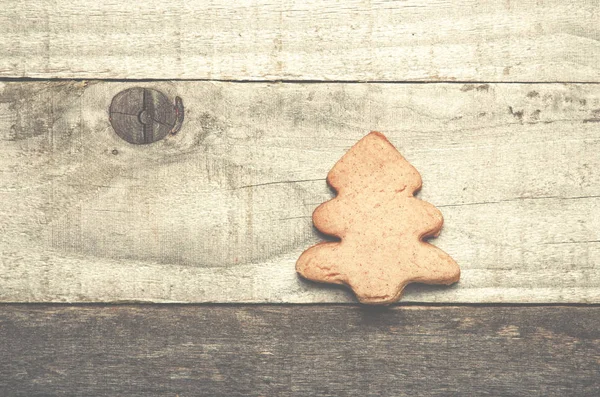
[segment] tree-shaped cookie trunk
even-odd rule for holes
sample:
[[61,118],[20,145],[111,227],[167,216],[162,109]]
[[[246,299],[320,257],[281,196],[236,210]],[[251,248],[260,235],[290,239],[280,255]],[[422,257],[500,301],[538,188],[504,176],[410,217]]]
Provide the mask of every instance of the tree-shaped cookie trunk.
[[429,203],[414,197],[414,193],[420,189],[422,182],[418,172],[381,133],[371,132],[352,147],[336,164],[328,174],[327,181],[338,193],[335,198],[320,205],[313,213],[313,224],[323,233],[339,237],[341,241],[320,243],[306,250],[297,261],[296,267],[299,274],[308,279],[319,282],[348,285],[355,293],[360,302],[370,304],[389,304],[399,299],[405,286],[413,282],[432,284],[449,284],[459,281],[460,269],[450,256],[435,246],[423,241],[425,237],[438,236],[444,221],[439,210]]

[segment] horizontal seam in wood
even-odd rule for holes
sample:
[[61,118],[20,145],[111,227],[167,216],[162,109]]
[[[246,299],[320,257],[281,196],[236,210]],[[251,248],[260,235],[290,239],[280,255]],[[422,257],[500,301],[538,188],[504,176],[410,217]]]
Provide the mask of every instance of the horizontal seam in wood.
[[0,82],[63,82],[67,81],[78,82],[119,82],[123,83],[148,82],[203,82],[236,83],[248,84],[255,83],[308,84],[454,84],[458,85],[471,84],[520,84],[524,85],[529,84],[600,84],[600,81],[511,81],[460,80],[361,80],[319,80],[309,79],[305,80],[299,79],[275,79],[271,80],[267,79],[217,79],[193,78],[179,79],[175,78],[171,79],[167,78],[130,79],[108,78],[57,78],[21,77],[0,77]]
[[385,306],[373,306],[363,305],[353,302],[328,302],[306,303],[233,303],[225,302],[221,303],[217,302],[203,303],[166,303],[144,302],[121,301],[117,302],[77,302],[73,303],[57,302],[0,302],[0,310],[4,308],[15,307],[45,308],[52,307],[110,307],[114,306],[127,307],[153,307],[157,308],[170,307],[196,307],[200,308],[207,307],[289,307],[326,306],[330,307],[337,306],[341,308],[386,309],[409,307],[416,308],[431,308],[435,307],[444,308],[458,308],[462,307],[483,308],[518,308],[569,307],[594,308],[600,308],[600,303],[457,303],[437,303],[407,302]]
[[529,197],[519,197],[499,200],[497,201],[489,201],[481,202],[465,203],[451,204],[441,205],[437,205],[438,208],[450,207],[454,207],[469,206],[477,205],[498,204],[506,202],[513,202],[535,200],[555,199],[556,200],[575,200],[580,199],[599,198],[599,195],[586,195],[584,196],[563,197],[557,196],[551,196]]

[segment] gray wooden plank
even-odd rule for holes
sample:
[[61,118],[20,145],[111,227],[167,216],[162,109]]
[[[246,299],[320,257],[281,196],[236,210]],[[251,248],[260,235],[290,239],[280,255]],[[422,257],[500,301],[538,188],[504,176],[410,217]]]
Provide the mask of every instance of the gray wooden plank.
[[600,390],[600,307],[430,307],[408,306],[382,310],[351,306],[227,306],[95,306],[4,305],[0,310],[0,393],[5,396],[125,395],[130,396],[366,396],[453,396],[476,395],[517,396],[597,396]]
[[[383,132],[421,173],[425,184],[420,196],[442,209],[446,221],[441,236],[433,242],[454,257],[462,268],[462,280],[452,287],[409,286],[403,299],[415,302],[600,302],[600,173],[600,86],[591,84],[286,84],[191,82],[17,82],[0,84],[0,302],[91,302],[138,301],[163,302],[354,302],[345,289],[326,287],[298,280],[293,263],[302,251],[322,238],[313,229],[310,216],[316,205],[333,197],[323,178],[351,145],[372,129]],[[150,145],[131,145],[119,138],[109,125],[108,110],[113,95],[134,85],[154,88],[183,99],[187,113],[181,133]]]
[[159,79],[284,80],[437,81],[566,81],[571,82],[600,81],[600,5],[596,0],[522,0],[518,2],[489,0],[443,1],[419,1],[353,0],[340,2],[191,0],[129,2],[85,0],[5,0],[0,3],[0,77]]

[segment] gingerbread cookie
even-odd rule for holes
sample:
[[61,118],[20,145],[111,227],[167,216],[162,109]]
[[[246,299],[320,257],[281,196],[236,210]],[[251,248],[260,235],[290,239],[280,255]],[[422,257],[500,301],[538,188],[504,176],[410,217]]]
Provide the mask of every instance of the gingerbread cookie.
[[459,280],[460,272],[458,265],[450,256],[435,246],[423,241],[425,237],[438,236],[444,221],[439,210],[432,205],[413,196],[420,189],[422,182],[418,172],[381,133],[371,132],[352,147],[335,165],[327,176],[327,181],[338,193],[335,198],[320,205],[313,213],[313,224],[325,234],[339,237],[341,241],[320,243],[306,250],[297,261],[296,268],[300,275],[312,281],[347,285],[354,291],[360,302],[368,304],[389,304],[399,299],[405,286],[413,282],[432,284],[451,284]]

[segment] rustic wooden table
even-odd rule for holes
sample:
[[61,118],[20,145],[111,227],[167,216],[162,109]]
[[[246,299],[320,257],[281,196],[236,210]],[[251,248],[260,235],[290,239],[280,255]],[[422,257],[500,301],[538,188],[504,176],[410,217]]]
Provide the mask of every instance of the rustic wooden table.
[[[0,396],[237,396],[320,396],[473,395],[600,396],[600,2],[587,0],[461,1],[268,1],[187,0],[138,2],[83,0],[3,0],[0,9]],[[463,269],[461,281],[451,287],[410,285],[400,305],[376,309],[359,306],[348,290],[301,281],[293,266],[300,252],[321,239],[311,225],[313,208],[332,197],[324,176],[345,151],[370,130],[382,131],[423,175],[422,197],[442,210],[446,221],[442,235],[432,242],[453,256]],[[186,116],[180,132],[148,145],[129,144],[115,133],[108,113],[112,100],[120,91],[136,87],[162,91],[169,99],[182,98]]]

